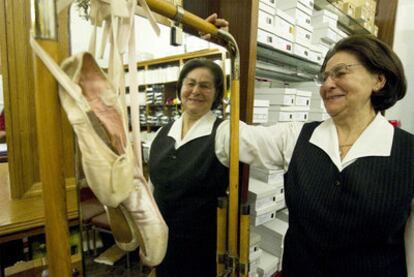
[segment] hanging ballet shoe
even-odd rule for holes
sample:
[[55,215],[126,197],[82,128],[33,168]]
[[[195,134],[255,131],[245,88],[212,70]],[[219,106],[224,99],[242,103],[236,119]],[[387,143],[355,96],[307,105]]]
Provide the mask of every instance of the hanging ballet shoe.
[[103,205],[116,208],[134,190],[133,181],[135,160],[131,145],[127,141],[127,133],[126,116],[116,93],[91,54],[84,52],[70,57],[63,62],[61,67],[70,79],[71,83],[71,91],[60,87],[59,94],[62,105],[75,132],[81,153],[82,166],[89,186],[99,200]]
[[65,60],[60,69],[35,41],[31,39],[32,48],[45,64],[60,83],[59,96],[63,107],[76,134],[81,154],[82,165],[88,185],[101,203],[105,206],[110,225],[116,242],[121,249],[132,251],[140,244],[140,255],[144,265],[155,266],[161,262],[166,252],[168,237],[168,228],[161,215],[146,181],[142,174],[142,170],[137,167],[137,163],[131,144],[127,138],[126,110],[119,101],[118,96],[104,73],[97,64],[92,55],[88,53],[80,53]]
[[[115,241],[120,248],[126,251],[135,250],[140,244],[140,257],[144,264],[151,266],[159,265],[166,253],[168,234],[168,229],[160,213],[146,182],[139,169],[134,168],[132,173],[134,176],[131,182],[133,189],[122,203],[115,207],[106,206],[107,215]],[[108,147],[117,155],[122,155],[128,161],[134,161],[130,145],[127,141],[126,129],[121,107],[117,107],[116,94],[111,91],[111,87],[105,76],[90,54],[84,54],[82,66],[76,79],[76,83],[82,88],[82,92],[91,108],[92,112],[87,113],[90,122],[95,132]],[[125,171],[112,170],[111,174],[118,173],[116,178],[111,181],[123,180],[128,182],[121,176]],[[103,174],[92,168],[86,169],[85,171],[91,170],[95,173]]]

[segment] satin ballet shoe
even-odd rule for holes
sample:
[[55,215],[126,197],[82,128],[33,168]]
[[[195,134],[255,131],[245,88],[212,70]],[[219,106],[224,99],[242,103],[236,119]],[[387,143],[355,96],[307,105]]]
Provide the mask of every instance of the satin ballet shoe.
[[87,183],[97,198],[106,208],[108,218],[115,240],[119,246],[125,250],[130,251],[140,245],[140,255],[143,263],[149,266],[155,266],[161,262],[166,253],[168,237],[168,228],[162,217],[146,181],[137,165],[137,161],[132,150],[131,144],[128,140],[126,109],[119,100],[119,96],[104,73],[97,64],[92,55],[86,52],[77,54],[66,59],[59,68],[43,49],[31,38],[32,48],[59,82],[59,95],[61,103],[74,130],[81,154],[82,166]]
[[63,107],[76,134],[77,140],[81,154],[81,162],[88,185],[102,204],[106,206],[116,208],[134,190],[133,183],[134,169],[136,165],[132,147],[127,140],[128,136],[125,111],[122,106],[118,96],[104,72],[100,68],[91,54],[85,52],[69,57],[60,66],[70,79],[67,86],[60,85],[59,96]]
[[144,244],[139,234],[138,229],[129,212],[121,203],[119,206],[115,208],[104,206],[109,224],[115,241],[119,248],[125,251],[132,251],[136,250],[138,246]]
[[138,228],[139,236],[141,238],[140,247],[140,258],[144,265],[151,266],[155,266],[161,263],[167,251],[168,237],[168,228],[156,204],[151,191],[148,185],[142,175],[134,180],[137,189],[121,204],[128,210]]
[[[91,141],[79,140],[85,144],[81,147],[83,166],[88,183],[101,202],[105,205],[108,219],[115,241],[120,248],[126,251],[133,251],[140,245],[140,256],[143,263],[149,266],[159,265],[166,253],[168,237],[168,228],[160,213],[152,194],[140,170],[136,166],[131,145],[127,143],[123,110],[118,102],[115,94],[111,89],[111,85],[91,55],[84,53],[74,59],[71,63],[81,62],[81,65],[74,66],[76,70],[72,74],[74,82],[78,84],[82,90],[82,94],[90,107],[90,111],[86,112],[89,130],[81,130],[77,125],[78,133],[84,138],[91,132],[99,138],[96,142]],[[121,167],[103,168],[97,169],[96,155],[104,157],[108,165],[121,161]],[[113,190],[114,186],[125,186],[125,182],[130,182],[125,191],[130,191],[120,204],[113,201],[120,199],[115,193],[121,193],[120,189]],[[101,142],[107,147],[98,148],[92,144]],[[94,155],[90,151],[90,147],[102,152]],[[109,152],[116,156],[111,160],[111,155],[105,155]],[[104,183],[111,183],[112,191]],[[103,195],[110,198],[100,199]],[[105,174],[111,174],[111,179]]]

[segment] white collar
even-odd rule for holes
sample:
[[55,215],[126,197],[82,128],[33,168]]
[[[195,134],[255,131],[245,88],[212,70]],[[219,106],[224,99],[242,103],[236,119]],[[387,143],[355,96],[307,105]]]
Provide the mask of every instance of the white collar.
[[342,161],[340,158],[338,138],[335,124],[331,118],[321,123],[314,131],[309,141],[323,150],[331,159],[338,169],[340,171],[341,171],[357,159],[362,157],[371,156],[390,156],[394,132],[394,128],[379,112],[375,118],[361,134],[350,149]]
[[181,139],[182,128],[183,120],[183,115],[178,119],[174,122],[168,134],[168,136],[173,138],[175,141],[175,148],[177,149],[183,145],[194,139],[204,136],[209,135],[212,133],[214,123],[216,119],[216,115],[211,111],[209,111],[199,119],[198,119],[187,133],[183,139]]

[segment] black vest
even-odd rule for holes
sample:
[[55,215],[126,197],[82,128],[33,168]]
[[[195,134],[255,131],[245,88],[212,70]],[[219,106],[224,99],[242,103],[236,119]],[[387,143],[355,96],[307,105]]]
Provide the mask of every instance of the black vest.
[[228,168],[222,165],[215,156],[215,140],[216,130],[221,121],[217,119],[214,124],[212,134],[197,138],[187,143],[176,150],[174,146],[176,141],[167,135],[172,125],[172,123],[162,128],[157,136],[152,143],[151,147],[149,163],[150,175],[151,180],[154,186],[154,195],[158,205],[169,227],[178,233],[199,232],[207,235],[213,233],[215,234],[216,218],[217,198],[224,195],[228,184]]
[[324,151],[308,141],[319,122],[312,122],[304,125],[294,150],[291,162],[285,177],[285,195],[289,213],[289,227],[285,240],[283,262],[283,276],[407,276],[404,245],[404,230],[410,211],[410,206],[414,196],[414,136],[396,127],[390,157],[373,156],[360,158],[340,172]]

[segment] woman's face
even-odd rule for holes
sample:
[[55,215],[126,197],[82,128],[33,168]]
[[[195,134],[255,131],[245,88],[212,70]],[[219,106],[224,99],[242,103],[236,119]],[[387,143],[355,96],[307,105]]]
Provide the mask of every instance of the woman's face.
[[377,91],[382,88],[384,79],[383,75],[370,73],[353,54],[346,52],[338,52],[327,62],[324,74],[325,81],[320,88],[320,94],[324,102],[326,110],[332,118],[340,119],[370,113],[374,110],[370,98],[373,91]]
[[183,110],[187,113],[191,115],[200,117],[210,111],[215,98],[216,93],[215,88],[214,76],[208,68],[199,67],[189,72],[183,81],[180,94],[182,103]]

